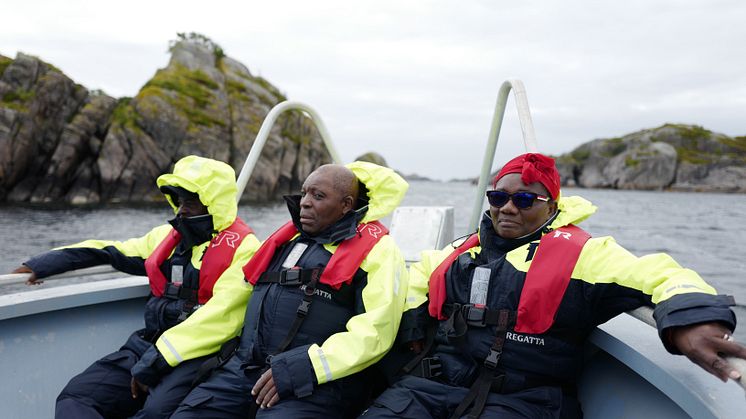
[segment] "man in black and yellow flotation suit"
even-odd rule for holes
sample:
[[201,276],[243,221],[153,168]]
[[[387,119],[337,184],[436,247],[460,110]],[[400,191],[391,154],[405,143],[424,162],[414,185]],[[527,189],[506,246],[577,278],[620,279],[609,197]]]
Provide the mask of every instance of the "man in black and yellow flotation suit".
[[409,372],[376,399],[363,418],[483,417],[493,418],[581,417],[581,411],[574,396],[575,382],[582,366],[582,344],[596,326],[625,311],[644,305],[655,305],[655,316],[663,345],[673,353],[682,353],[721,379],[739,377],[722,358],[723,354],[744,357],[746,349],[729,338],[737,322],[731,309],[732,299],[717,293],[694,272],[683,268],[665,253],[637,258],[608,237],[592,238],[576,225],[594,213],[595,207],[581,197],[560,197],[560,179],[552,159],[539,154],[524,154],[507,163],[493,181],[493,190],[486,193],[490,206],[482,220],[479,231],[456,248],[424,252],[422,261],[411,266],[407,316],[419,313],[432,325],[419,335],[428,337],[421,355],[404,368]]
[[355,162],[345,166],[325,165],[310,174],[303,184],[300,196],[286,197],[292,220],[271,235],[244,268],[246,287],[252,293],[246,312],[239,348],[233,357],[186,397],[172,418],[244,418],[248,416],[281,418],[308,417],[330,418],[348,416],[365,401],[367,382],[360,372],[380,359],[393,346],[406,296],[407,278],[403,257],[384,226],[378,222],[398,205],[407,189],[407,183],[392,170],[366,162]]
[[[204,360],[237,334],[243,322],[242,311],[222,318],[221,334],[202,327],[199,318],[210,317],[210,311],[222,312],[233,306],[245,306],[246,301],[237,289],[243,286],[242,268],[260,244],[251,230],[237,215],[237,190],[234,170],[226,163],[195,156],[189,156],[177,161],[172,174],[164,174],[157,179],[157,184],[176,213],[176,217],[167,224],[155,228],[142,237],[120,242],[115,241],[91,240],[53,250],[30,259],[19,271],[33,272],[31,282],[54,274],[96,265],[108,264],[124,272],[136,275],[147,275],[151,286],[151,296],[146,303],[144,328],[133,333],[119,350],[97,361],[67,384],[57,399],[56,414],[57,418],[128,417],[168,417],[189,390],[194,377]],[[206,335],[198,342],[183,338],[186,330]]]

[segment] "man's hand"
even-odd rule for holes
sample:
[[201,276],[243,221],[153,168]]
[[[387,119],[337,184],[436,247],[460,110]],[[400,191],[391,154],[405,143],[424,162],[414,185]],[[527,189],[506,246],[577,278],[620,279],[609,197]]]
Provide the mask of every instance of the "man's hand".
[[668,335],[670,342],[693,362],[725,382],[729,378],[736,380],[740,379],[741,375],[725,361],[724,356],[731,356],[746,359],[746,348],[733,340],[730,330],[720,323],[712,322],[672,328]]
[[32,274],[27,278],[26,285],[38,285],[43,283],[43,281],[38,280],[35,273],[27,266],[23,265],[19,267],[12,271],[12,273],[28,273]]
[[132,377],[131,382],[131,394],[133,399],[137,399],[141,395],[147,395],[149,389],[147,385],[141,383],[134,377]]
[[260,405],[260,408],[268,408],[274,406],[280,399],[273,379],[271,367],[262,374],[251,391],[252,396],[254,396],[256,403]]

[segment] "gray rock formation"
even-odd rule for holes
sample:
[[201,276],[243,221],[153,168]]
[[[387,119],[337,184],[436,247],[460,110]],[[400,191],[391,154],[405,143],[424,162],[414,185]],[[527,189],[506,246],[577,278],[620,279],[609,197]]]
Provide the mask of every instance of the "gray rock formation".
[[[172,43],[170,64],[156,72],[134,98],[115,99],[100,92],[91,92],[71,80],[54,67],[34,57],[20,53],[14,60],[0,55],[0,201],[46,203],[91,204],[114,202],[150,202],[163,200],[155,185],[156,177],[170,170],[174,162],[185,155],[194,154],[226,161],[239,172],[268,111],[286,97],[263,78],[252,75],[244,65],[224,55],[221,48],[204,37],[182,36],[180,41]],[[282,115],[273,128],[243,198],[255,201],[273,200],[298,188],[307,175],[317,166],[331,160],[313,123],[299,111]]]
[[558,168],[564,185],[597,188],[660,190],[664,189],[696,191],[723,191],[746,192],[746,137],[733,138],[706,130],[698,126],[667,124],[658,128],[636,132],[620,138],[594,140],[580,146],[571,152],[557,157]]
[[361,161],[368,162],[376,164],[380,166],[389,167],[384,157],[377,153],[371,151],[357,157],[354,161]]

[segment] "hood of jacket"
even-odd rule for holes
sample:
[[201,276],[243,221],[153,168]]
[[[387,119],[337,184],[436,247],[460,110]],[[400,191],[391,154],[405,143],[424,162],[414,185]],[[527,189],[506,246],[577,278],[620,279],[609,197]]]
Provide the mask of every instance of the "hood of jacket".
[[[207,208],[208,212],[212,217],[214,230],[221,231],[228,227],[234,222],[237,215],[237,190],[235,172],[232,167],[223,162],[215,160],[192,155],[183,158],[176,162],[172,173],[162,175],[157,179],[156,183],[159,188],[163,186],[171,186],[180,187],[197,194],[200,200]],[[166,193],[165,197],[176,213],[178,209],[170,195]]]
[[559,196],[558,205],[559,213],[553,222],[548,226],[552,229],[556,229],[571,224],[578,224],[586,219],[596,212],[597,207],[587,200],[579,196],[571,196],[567,197]]
[[408,189],[408,183],[399,175],[391,169],[367,162],[357,161],[344,165],[353,172],[360,182],[364,184],[368,192],[368,209],[361,221],[365,223],[378,220],[393,212],[396,207],[398,207]]

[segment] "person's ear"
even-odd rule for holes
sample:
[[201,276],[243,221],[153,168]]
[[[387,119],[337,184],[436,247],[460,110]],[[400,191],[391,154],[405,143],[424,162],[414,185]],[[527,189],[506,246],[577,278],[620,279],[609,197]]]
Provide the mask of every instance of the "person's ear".
[[548,205],[549,213],[550,216],[554,214],[557,210],[558,208],[558,204],[556,200],[552,200]]
[[343,205],[343,213],[347,214],[346,213],[354,209],[354,198],[350,195],[346,195],[343,199],[342,203]]

